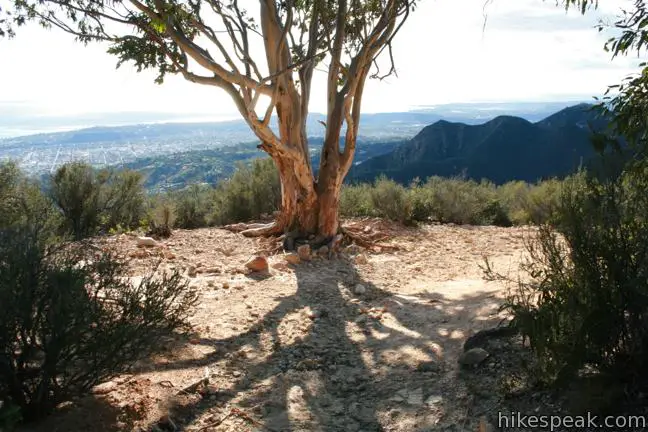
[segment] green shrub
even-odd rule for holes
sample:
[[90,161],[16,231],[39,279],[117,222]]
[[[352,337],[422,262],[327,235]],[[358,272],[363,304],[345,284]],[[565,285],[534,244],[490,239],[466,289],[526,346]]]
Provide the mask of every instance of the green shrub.
[[[565,382],[587,367],[629,383],[637,383],[647,378],[645,366],[648,361],[648,225],[648,196],[645,192],[648,186],[648,172],[626,172],[620,179],[604,183],[578,175],[565,182],[554,217],[556,228],[542,226],[537,237],[528,244],[529,258],[520,269],[528,276],[527,282],[516,284],[506,300],[505,307],[514,317],[513,322],[530,341],[539,361],[542,375],[548,381]],[[489,270],[489,277],[499,277]]]
[[255,159],[250,166],[240,163],[231,178],[219,183],[214,192],[214,202],[211,220],[213,224],[220,225],[236,222],[247,221],[258,218],[265,214],[270,214],[279,209],[281,201],[281,187],[278,172],[271,158]]
[[399,221],[403,223],[411,221],[411,205],[406,188],[392,180],[382,176],[375,181],[369,192],[370,201],[376,216],[384,217],[395,221]]
[[49,191],[51,197],[62,213],[65,225],[77,240],[96,234],[101,230],[106,232],[114,228],[129,229],[137,227],[144,213],[144,192],[142,184],[142,178],[140,174],[127,170],[117,172],[110,170],[95,170],[88,164],[81,162],[71,162],[60,167],[50,179]]
[[145,277],[139,284],[131,284],[128,279],[125,264],[107,251],[91,255],[89,246],[62,245],[56,248],[46,247],[33,228],[20,227],[0,230],[0,402],[12,412],[0,411],[0,415],[15,418],[15,407],[19,407],[23,419],[29,420],[41,417],[62,401],[85,392],[98,383],[114,376],[158,347],[162,336],[174,331],[186,329],[188,314],[197,301],[197,295],[179,273]]
[[340,215],[346,217],[352,217],[373,216],[374,213],[370,199],[370,191],[373,186],[363,183],[362,184],[348,185],[344,185],[341,190],[340,201]]
[[426,195],[428,202],[425,207],[435,220],[444,223],[483,225],[495,224],[502,225],[510,225],[510,221],[503,207],[499,202],[495,186],[491,183],[485,181],[480,183],[462,178],[454,178],[446,179],[438,177],[430,177],[423,187],[429,190]]
[[499,199],[506,211],[509,218],[514,225],[524,225],[532,223],[532,218],[529,212],[529,196],[532,185],[522,181],[512,181],[498,187],[497,192]]
[[410,206],[411,206],[411,218],[415,221],[428,221],[434,217],[434,211],[432,201],[432,189],[424,186],[418,179],[415,179],[410,186],[408,190]]
[[100,194],[103,178],[98,178],[92,167],[84,163],[74,162],[60,167],[50,179],[50,192],[52,198],[63,214],[67,227],[77,240],[94,234],[98,231],[101,213]]
[[560,203],[560,197],[563,181],[552,179],[541,182],[534,185],[530,188],[527,203],[526,211],[529,217],[529,222],[536,224],[543,224],[551,222]]
[[[47,237],[48,242],[55,241],[58,236],[58,230],[62,222],[58,211],[51,200],[42,193],[38,183],[26,178],[14,162],[8,162],[0,164],[0,230],[20,226],[27,226],[36,227],[42,238]],[[36,220],[40,223],[35,224]]]
[[140,221],[145,215],[145,192],[143,186],[143,178],[141,174],[137,172],[129,170],[123,170],[115,172],[110,172],[106,187],[102,191],[101,202],[104,220],[103,224],[104,228],[122,227],[126,229],[131,229],[137,227]]
[[158,195],[151,197],[147,200],[148,207],[146,219],[143,220],[143,224],[147,229],[147,235],[157,238],[166,238],[170,236],[176,221],[176,211],[174,203],[168,195]]
[[213,189],[207,186],[199,185],[194,184],[182,190],[172,193],[173,208],[175,209],[175,218],[174,227],[189,229],[204,227],[208,225],[208,216],[213,205]]

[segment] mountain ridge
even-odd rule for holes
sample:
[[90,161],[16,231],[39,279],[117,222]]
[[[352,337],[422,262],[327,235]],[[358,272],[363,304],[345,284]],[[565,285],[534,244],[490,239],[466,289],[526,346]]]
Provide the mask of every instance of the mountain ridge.
[[597,154],[590,143],[590,133],[601,130],[608,123],[592,111],[590,104],[578,104],[563,109],[535,122],[517,116],[500,115],[479,125],[471,125],[459,122],[438,121],[422,129],[418,134],[389,153],[370,158],[355,166],[349,175],[349,181],[369,181],[382,174],[401,183],[407,183],[417,178],[423,179],[435,175],[447,177],[461,175],[477,180],[486,179],[499,184],[514,180],[533,182],[550,177],[561,177],[569,174]]

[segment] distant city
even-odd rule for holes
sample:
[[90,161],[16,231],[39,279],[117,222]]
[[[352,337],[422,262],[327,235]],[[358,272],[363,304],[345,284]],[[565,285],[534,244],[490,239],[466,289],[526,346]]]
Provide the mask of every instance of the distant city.
[[[15,159],[24,171],[32,175],[44,174],[69,161],[82,160],[98,167],[125,164],[143,158],[195,151],[216,149],[237,144],[255,142],[256,138],[242,120],[206,123],[154,123],[111,127],[101,126],[63,132],[55,132],[0,139],[0,160]],[[479,124],[501,114],[517,115],[531,121],[536,121],[575,102],[564,102],[504,104],[461,104],[445,105],[400,113],[363,114],[359,136],[370,141],[386,141],[412,138],[424,127],[441,119],[472,124]],[[309,119],[308,132],[311,137],[322,137],[325,129],[319,121],[325,118],[319,114],[312,114]]]

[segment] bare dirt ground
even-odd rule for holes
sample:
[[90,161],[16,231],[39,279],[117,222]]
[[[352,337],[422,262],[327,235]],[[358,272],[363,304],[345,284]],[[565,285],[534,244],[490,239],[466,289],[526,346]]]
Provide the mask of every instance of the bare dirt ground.
[[[487,256],[498,272],[515,272],[524,250],[523,238],[530,229],[432,225],[409,229],[376,221],[364,221],[370,226],[380,224],[393,232],[390,243],[399,246],[398,251],[374,252],[351,248],[335,259],[318,258],[295,265],[287,265],[283,254],[269,255],[270,271],[266,276],[246,272],[244,262],[264,249],[263,242],[219,229],[177,230],[160,248],[137,249],[135,236],[123,235],[96,240],[129,255],[134,279],[145,274],[157,260],[162,259],[161,270],[180,268],[201,292],[201,301],[192,320],[196,332],[188,337],[169,339],[160,349],[160,354],[137,365],[131,373],[98,386],[93,395],[63,405],[59,411],[41,424],[29,426],[28,430],[47,431],[183,430],[188,431],[388,431],[477,430],[482,417],[494,424],[499,409],[510,409],[505,394],[516,394],[514,373],[525,356],[511,356],[512,341],[493,341],[487,348],[491,356],[475,369],[462,370],[457,363],[465,339],[476,331],[497,325],[503,317],[497,310],[505,290],[501,284],[485,281],[480,266]],[[532,411],[540,402],[527,398],[524,406]]]

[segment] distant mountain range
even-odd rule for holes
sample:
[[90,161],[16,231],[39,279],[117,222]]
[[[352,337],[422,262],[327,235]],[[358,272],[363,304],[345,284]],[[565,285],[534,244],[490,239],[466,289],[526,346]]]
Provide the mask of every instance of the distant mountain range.
[[603,129],[608,123],[591,110],[592,106],[587,104],[579,104],[562,110],[534,123],[516,116],[499,116],[482,124],[475,125],[440,120],[422,129],[415,137],[399,146],[392,152],[370,158],[354,166],[347,181],[370,181],[382,174],[401,183],[407,183],[416,178],[424,179],[435,175],[447,177],[461,175],[477,180],[486,179],[499,184],[512,180],[534,182],[540,179],[565,176],[575,171],[579,165],[586,165],[596,154],[590,140],[592,132]]

